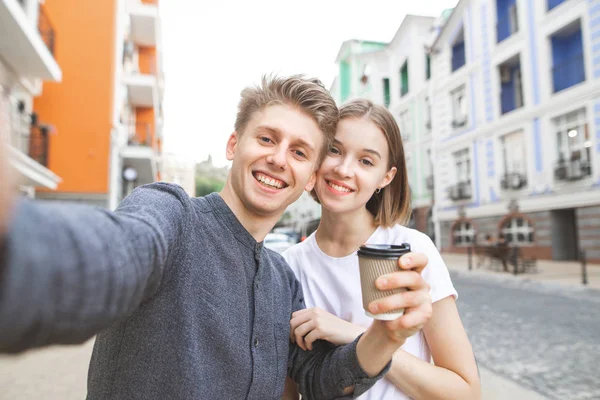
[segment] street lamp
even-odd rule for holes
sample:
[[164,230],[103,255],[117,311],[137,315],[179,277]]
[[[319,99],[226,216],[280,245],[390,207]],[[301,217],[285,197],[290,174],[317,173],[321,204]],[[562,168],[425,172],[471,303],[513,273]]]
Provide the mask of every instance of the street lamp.
[[134,183],[137,178],[138,174],[136,169],[132,167],[126,167],[123,171],[122,175],[123,179],[127,182],[126,195],[130,194],[132,191],[134,187]]

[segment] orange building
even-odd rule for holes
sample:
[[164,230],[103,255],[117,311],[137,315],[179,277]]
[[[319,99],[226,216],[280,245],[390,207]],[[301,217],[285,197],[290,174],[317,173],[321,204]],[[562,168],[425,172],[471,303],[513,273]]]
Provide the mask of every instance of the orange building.
[[114,0],[92,1],[68,0],[45,0],[42,7],[52,22],[56,33],[55,57],[62,70],[62,81],[46,83],[42,94],[34,100],[34,109],[40,119],[52,121],[55,133],[49,143],[48,166],[62,179],[55,191],[39,190],[37,198],[73,200],[114,208],[122,198],[136,186],[159,180],[159,161],[161,150],[161,138],[163,85],[160,44],[160,23],[157,0]]

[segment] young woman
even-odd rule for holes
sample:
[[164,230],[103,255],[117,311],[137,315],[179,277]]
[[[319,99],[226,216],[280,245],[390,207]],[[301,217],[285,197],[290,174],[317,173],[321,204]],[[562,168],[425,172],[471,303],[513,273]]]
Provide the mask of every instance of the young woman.
[[[408,338],[400,350],[394,356],[388,375],[360,398],[369,400],[392,399],[480,399],[480,385],[477,368],[471,346],[460,319],[455,302],[457,295],[445,264],[435,246],[427,236],[418,231],[403,226],[410,214],[410,196],[404,152],[398,127],[388,109],[365,100],[353,100],[340,108],[340,118],[334,143],[317,173],[317,181],[312,195],[322,206],[322,217],[317,230],[303,242],[287,250],[284,255],[302,285],[308,309],[293,313],[291,321],[291,339],[309,351],[316,339],[326,340],[337,345],[351,342],[373,322],[363,311],[356,249],[363,243],[382,244],[410,243],[412,251],[425,253],[430,261],[421,274],[430,286],[430,293],[433,304],[433,315],[423,330]],[[286,395],[296,392],[292,382],[288,381]]]

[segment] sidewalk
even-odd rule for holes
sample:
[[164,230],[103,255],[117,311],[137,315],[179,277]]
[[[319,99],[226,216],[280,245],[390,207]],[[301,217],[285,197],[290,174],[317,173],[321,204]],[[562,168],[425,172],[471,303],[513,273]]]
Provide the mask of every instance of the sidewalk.
[[491,270],[485,267],[477,268],[477,258],[473,254],[472,263],[472,271],[468,270],[468,256],[465,254],[442,253],[442,256],[449,270],[454,272],[465,273],[482,276],[493,276],[500,279],[515,280],[515,279],[533,282],[537,282],[575,288],[583,289],[587,288],[600,290],[600,265],[596,264],[587,264],[587,275],[588,285],[582,285],[582,277],[581,264],[578,262],[570,262],[539,260],[537,262],[537,272],[515,275],[504,272]]

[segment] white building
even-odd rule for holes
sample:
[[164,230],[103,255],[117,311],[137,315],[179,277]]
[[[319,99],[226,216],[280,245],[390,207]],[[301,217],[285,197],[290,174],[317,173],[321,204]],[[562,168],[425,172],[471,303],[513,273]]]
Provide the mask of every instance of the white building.
[[186,159],[178,155],[169,153],[163,153],[161,161],[162,165],[161,169],[162,173],[162,181],[179,185],[192,197],[195,197],[196,193],[195,181],[196,169],[196,165],[194,161]]
[[484,235],[503,236],[511,243],[521,246],[524,253],[535,257],[560,260],[577,259],[581,250],[586,250],[588,259],[600,261],[600,80],[600,1],[566,0],[460,0],[433,46],[432,53],[432,117],[434,140],[436,217],[439,224],[438,246],[444,251],[458,251]]
[[62,72],[53,55],[55,37],[52,27],[41,10],[38,0],[19,1],[15,0],[0,0],[0,134],[5,135],[3,142],[10,144],[8,154],[11,166],[16,171],[21,190],[24,194],[34,197],[36,186],[55,190],[61,179],[47,167],[49,137],[52,133],[52,121],[40,121],[33,109],[33,97],[41,94],[43,81],[61,81]]

